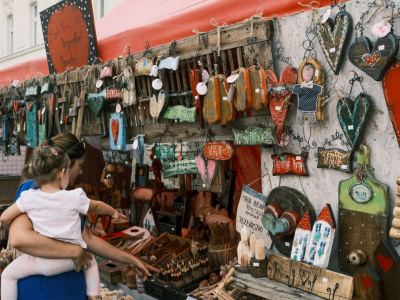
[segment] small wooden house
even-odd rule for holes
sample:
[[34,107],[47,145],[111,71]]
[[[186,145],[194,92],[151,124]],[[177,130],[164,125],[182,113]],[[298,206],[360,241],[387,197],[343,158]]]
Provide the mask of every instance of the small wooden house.
[[311,224],[309,215],[309,211],[307,210],[298,224],[296,228],[293,244],[291,255],[291,259],[302,262],[304,260],[307,248],[308,245],[310,241],[311,231]]

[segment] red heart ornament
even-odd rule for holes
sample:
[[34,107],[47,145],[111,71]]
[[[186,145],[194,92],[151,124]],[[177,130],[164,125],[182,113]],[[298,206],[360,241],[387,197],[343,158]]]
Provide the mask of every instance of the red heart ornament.
[[370,66],[374,66],[377,61],[381,58],[381,53],[379,51],[375,51],[372,56],[368,53],[363,54],[362,59],[365,62]]
[[357,168],[360,173],[362,173],[364,169],[364,165],[358,165]]
[[119,120],[115,119],[112,119],[111,125],[112,129],[113,140],[116,147],[117,144],[119,131]]
[[364,181],[365,177],[366,179],[366,174],[364,173],[365,174],[356,173],[356,175],[359,181]]
[[29,104],[26,104],[28,111],[31,112],[33,108],[33,104],[31,103],[27,103]]
[[183,156],[181,155],[179,155],[177,156],[178,160],[182,160]]
[[366,278],[363,276],[361,276],[361,280],[366,290],[367,291],[368,291],[372,283],[372,279],[370,278]]
[[18,102],[19,101],[15,100],[14,99],[13,103],[14,110],[17,114],[18,110]]
[[393,259],[389,256],[385,257],[384,258],[382,254],[378,254],[376,257],[377,260],[379,264],[385,273],[389,273],[388,272],[391,268],[393,264]]

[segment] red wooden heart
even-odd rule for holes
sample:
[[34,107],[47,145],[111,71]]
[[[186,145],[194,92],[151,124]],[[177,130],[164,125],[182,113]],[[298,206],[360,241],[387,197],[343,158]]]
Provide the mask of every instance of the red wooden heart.
[[393,264],[393,259],[389,256],[385,257],[384,258],[382,254],[378,254],[376,257],[377,260],[379,264],[385,273],[389,273],[388,272],[391,268]]
[[381,58],[381,53],[379,51],[375,51],[372,56],[368,53],[363,54],[362,59],[365,62],[370,66],[374,66],[377,61]]
[[33,108],[33,104],[31,103],[27,103],[29,104],[26,104],[28,111],[31,112]]
[[362,173],[364,169],[365,166],[363,165],[358,165],[357,168],[360,173]]
[[14,110],[17,114],[18,110],[18,104],[17,100],[14,100],[13,103]]
[[363,276],[361,276],[361,280],[366,290],[367,291],[368,291],[372,283],[372,279],[370,278],[366,278]]
[[364,173],[365,174],[356,173],[356,175],[359,181],[364,181],[365,177],[366,179],[366,174]]
[[117,144],[119,131],[119,120],[115,119],[112,119],[111,125],[112,129],[113,140],[116,147]]
[[183,156],[181,155],[179,155],[177,156],[178,160],[182,160]]

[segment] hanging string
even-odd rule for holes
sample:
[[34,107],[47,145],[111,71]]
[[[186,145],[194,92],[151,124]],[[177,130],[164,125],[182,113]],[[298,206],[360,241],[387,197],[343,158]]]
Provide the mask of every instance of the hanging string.
[[[312,0],[314,1],[309,2],[309,4],[304,4],[300,2],[297,3],[300,5],[306,7],[310,9],[312,13],[311,23],[311,27],[313,27],[315,26],[314,21],[314,16],[316,15],[318,17],[318,21],[316,21],[322,25],[319,17],[318,10],[320,6],[320,3],[318,1]],[[317,7],[313,7],[312,4],[315,4],[319,6]]]
[[210,21],[211,25],[217,27],[217,52],[219,57],[220,55],[220,36],[221,30],[223,27],[228,25],[227,21],[220,26],[219,25],[215,18],[212,18]]
[[245,19],[242,23],[250,21],[251,25],[251,31],[250,33],[252,38],[253,36],[253,25],[254,21],[256,21],[262,19],[263,21],[263,16],[262,18],[263,12],[263,8],[261,7],[259,7],[256,12],[257,13],[249,18],[250,19]]

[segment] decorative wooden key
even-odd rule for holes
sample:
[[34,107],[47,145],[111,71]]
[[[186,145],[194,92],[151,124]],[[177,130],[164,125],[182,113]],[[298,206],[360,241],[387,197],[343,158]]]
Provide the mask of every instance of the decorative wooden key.
[[251,107],[256,110],[261,110],[266,108],[268,104],[268,93],[266,80],[265,73],[264,69],[259,65],[254,65],[248,68],[251,87]]
[[251,89],[251,85],[250,81],[249,72],[246,68],[239,68],[238,73],[238,77],[234,83],[235,87],[235,91],[233,100],[232,100],[235,107],[237,111],[241,111],[240,112],[248,110],[252,105],[251,96],[252,94]]
[[204,118],[208,124],[218,124],[221,119],[221,111],[220,98],[219,91],[218,76],[212,76],[208,82],[207,88],[207,92],[204,98],[203,114]]
[[370,168],[371,168],[369,159],[370,153],[370,149],[364,145],[356,152],[357,160],[357,165],[352,177],[339,183],[339,265],[340,269],[349,273],[354,273],[362,268],[364,265],[354,265],[348,261],[347,256],[353,251],[359,249],[363,251],[367,254],[367,263],[371,264],[375,263],[373,254],[380,241],[388,237],[388,224],[389,209],[388,186],[378,182],[371,173]]
[[367,266],[360,270],[355,273],[354,276],[355,293],[356,297],[361,299],[372,300],[383,299],[381,293],[381,287],[382,281],[378,273],[374,269],[371,265],[367,265]]

